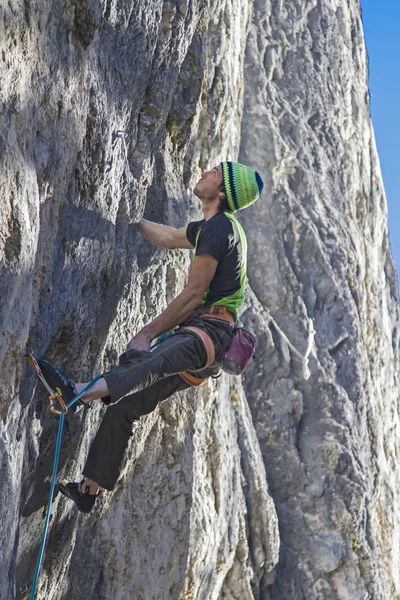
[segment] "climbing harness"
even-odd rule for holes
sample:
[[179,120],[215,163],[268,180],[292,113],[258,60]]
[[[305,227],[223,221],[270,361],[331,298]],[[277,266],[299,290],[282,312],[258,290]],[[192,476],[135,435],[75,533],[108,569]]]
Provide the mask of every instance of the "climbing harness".
[[[206,351],[207,357],[206,365],[202,366],[201,371],[211,365],[215,359],[215,349],[213,341],[205,331],[197,327],[191,326],[182,327],[182,330],[188,330],[201,339],[202,342]],[[195,387],[202,385],[208,378],[199,378],[186,371],[179,374],[184,381]],[[155,342],[151,347],[152,349],[174,334],[177,328],[174,329],[163,334],[157,338]]]
[[191,326],[187,326],[182,329],[191,331],[195,335],[200,338],[206,351],[207,357],[206,364],[199,369],[194,370],[191,372],[185,371],[179,373],[180,377],[186,382],[195,387],[199,386],[206,382],[208,378],[199,378],[191,374],[193,372],[202,371],[208,367],[214,362],[215,358],[215,347],[213,342],[210,336],[203,330],[197,327]]
[[[44,529],[41,542],[30,598],[30,600],[34,600],[42,563],[50,518],[52,502],[54,495],[61,445],[62,434],[65,416],[70,408],[103,376],[101,374],[94,379],[75,397],[69,403],[65,404],[59,393],[52,390],[46,381],[36,360],[31,350],[27,349],[26,355],[30,363],[35,370],[40,380],[45,386],[50,395],[50,410],[55,414],[60,415],[56,444],[49,498],[48,502]],[[60,406],[61,410],[57,409],[57,402]]]

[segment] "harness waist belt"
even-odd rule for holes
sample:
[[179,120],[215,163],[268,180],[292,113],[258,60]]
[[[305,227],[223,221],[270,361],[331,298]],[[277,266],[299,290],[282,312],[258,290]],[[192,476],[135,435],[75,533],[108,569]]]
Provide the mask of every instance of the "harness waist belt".
[[201,318],[210,317],[217,319],[223,320],[229,322],[233,327],[235,322],[234,318],[231,312],[224,306],[211,306],[209,307],[205,307],[198,309],[195,311]]

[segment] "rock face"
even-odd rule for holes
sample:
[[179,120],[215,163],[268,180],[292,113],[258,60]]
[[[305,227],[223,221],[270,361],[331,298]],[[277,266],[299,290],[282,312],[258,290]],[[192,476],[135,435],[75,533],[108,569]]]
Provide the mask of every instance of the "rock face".
[[[0,444],[1,448],[0,599],[28,598],[43,526],[58,422],[24,357],[26,344],[78,379],[85,380],[110,367],[135,331],[161,311],[184,286],[190,257],[183,251],[163,251],[151,246],[136,233],[134,223],[142,216],[179,227],[200,215],[188,192],[201,169],[223,158],[239,159],[258,168],[265,182],[264,199],[241,214],[249,239],[249,294],[242,321],[258,335],[258,353],[242,381],[224,376],[199,390],[186,392],[169,400],[138,424],[116,492],[105,495],[90,517],[82,517],[65,499],[56,498],[37,599],[67,598],[171,600],[400,598],[398,467],[400,435],[397,401],[398,313],[396,276],[387,239],[386,206],[369,113],[367,64],[357,0],[279,2],[236,0],[173,2],[88,1],[21,3],[11,0],[0,11],[2,38],[0,148],[3,201],[0,208],[1,322]],[[66,420],[59,477],[77,478],[103,410],[97,408]],[[310,317],[316,332],[307,369],[290,344],[305,355]]]
[[[253,22],[249,34],[245,67],[246,80],[240,161],[253,164],[263,173],[267,187],[263,202],[243,212],[243,222],[250,232],[250,247],[249,280],[255,298],[243,318],[245,323],[263,332],[258,361],[246,372],[245,387],[279,520],[281,548],[276,580],[269,593],[273,599],[392,599],[400,597],[398,467],[399,438],[398,389],[398,296],[395,269],[388,244],[386,204],[370,118],[367,79],[367,61],[358,2],[272,2],[265,8],[265,2],[255,0]],[[268,327],[270,315],[299,351],[306,353],[308,317],[313,319],[316,336],[309,363],[310,379],[303,379],[304,366],[273,325]]]

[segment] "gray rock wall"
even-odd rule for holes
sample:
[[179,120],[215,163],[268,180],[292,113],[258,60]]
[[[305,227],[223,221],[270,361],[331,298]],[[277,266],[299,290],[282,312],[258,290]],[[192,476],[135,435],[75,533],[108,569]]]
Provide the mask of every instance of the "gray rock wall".
[[[48,410],[48,403],[23,355],[27,344],[78,379],[87,379],[112,365],[134,332],[163,309],[184,285],[189,264],[188,253],[162,251],[152,247],[136,233],[134,223],[144,214],[152,219],[182,226],[198,213],[187,192],[205,164],[221,153],[233,158],[238,152],[242,100],[244,49],[251,8],[247,2],[121,2],[115,3],[40,3],[36,8],[11,2],[1,13],[2,40],[1,175],[4,192],[1,223],[2,277],[1,319],[2,323],[1,437],[2,451],[0,597],[6,599],[28,597],[39,547],[54,450],[57,420]],[[92,517],[82,517],[63,499],[56,500],[37,598],[207,598],[216,598],[222,593],[245,596],[267,584],[278,561],[277,517],[268,490],[261,454],[240,382],[224,381],[171,400],[140,424],[130,449],[120,487],[105,497]],[[77,478],[102,414],[99,407],[86,415],[67,418],[60,461],[60,477]]]
[[[281,549],[276,582],[271,589],[271,598],[316,599],[392,599],[400,597],[398,469],[399,434],[398,393],[398,296],[396,275],[388,242],[386,204],[369,111],[367,64],[359,2],[267,2],[254,1],[254,20],[249,35],[245,66],[245,94],[240,161],[255,164],[266,180],[265,200],[243,212],[243,221],[250,233],[249,282],[255,296],[243,318],[246,324],[264,329],[259,359],[247,371],[244,386],[266,466],[267,478],[279,518]],[[304,380],[304,366],[269,320],[271,316],[299,351],[306,353],[308,317],[313,319],[316,336],[309,363],[310,377]]]
[[[225,376],[202,389],[176,396],[140,422],[131,443],[119,484],[114,494],[105,494],[91,517],[80,516],[64,499],[56,498],[37,599],[112,598],[149,600],[399,598],[397,458],[399,442],[397,401],[398,317],[396,276],[387,240],[386,206],[369,114],[366,59],[358,1],[281,2],[233,0],[178,2],[89,1],[22,3],[11,1],[0,10],[2,53],[0,59],[0,153],[3,200],[0,207],[1,319],[0,441],[2,453],[0,499],[0,599],[28,598],[41,536],[52,466],[57,421],[23,354],[27,344],[76,378],[85,380],[110,367],[135,331],[161,311],[183,287],[189,263],[188,252],[155,249],[136,233],[134,224],[141,216],[180,227],[200,213],[189,192],[201,169],[227,157],[257,166],[266,183],[263,200],[241,214],[249,239],[249,295],[242,321],[258,334],[258,356],[242,381]],[[66,420],[59,477],[77,478],[102,413],[102,408]],[[316,332],[308,371],[270,320],[271,315],[299,351],[306,351],[308,318],[312,318]]]

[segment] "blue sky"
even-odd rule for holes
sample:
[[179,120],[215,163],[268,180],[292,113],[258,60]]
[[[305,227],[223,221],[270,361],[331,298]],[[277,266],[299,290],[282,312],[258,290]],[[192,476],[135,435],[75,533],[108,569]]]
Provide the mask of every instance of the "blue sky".
[[371,94],[371,112],[388,204],[389,224],[389,236],[398,274],[400,274],[400,204],[398,198],[398,192],[400,184],[400,78],[400,0],[361,0],[364,31],[369,60],[369,86]]

